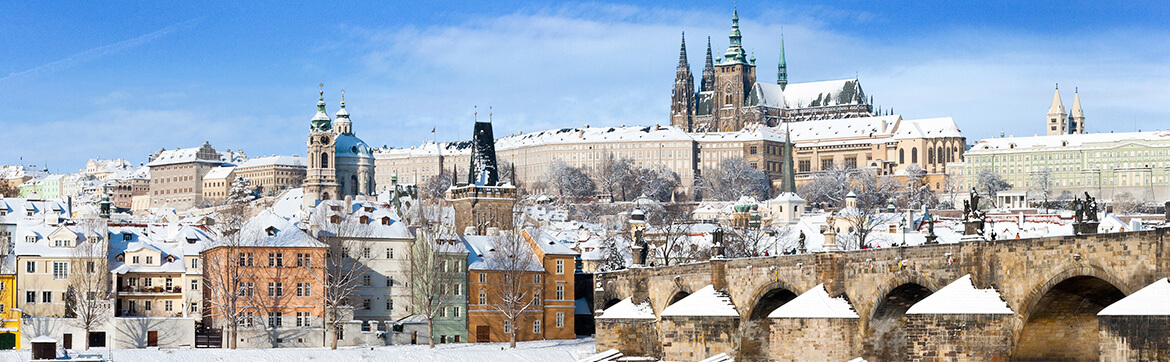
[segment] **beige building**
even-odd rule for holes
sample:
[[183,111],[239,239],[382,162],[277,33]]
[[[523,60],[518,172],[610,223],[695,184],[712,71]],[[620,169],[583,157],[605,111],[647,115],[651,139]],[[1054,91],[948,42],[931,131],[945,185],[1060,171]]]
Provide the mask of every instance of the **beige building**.
[[217,202],[226,199],[232,183],[235,178],[235,167],[229,166],[220,166],[212,169],[203,177],[202,184],[202,190],[203,200]]
[[161,224],[157,225],[123,224],[110,227],[109,233],[111,239],[110,266],[115,294],[115,316],[171,317],[201,318],[202,298],[202,273],[203,267],[200,252],[212,240],[210,234],[195,225]]
[[181,210],[190,208],[203,199],[203,177],[212,169],[222,164],[221,157],[209,143],[205,142],[201,147],[195,148],[168,150],[161,150],[156,154],[152,156],[148,164],[151,176],[150,191],[152,208],[166,206]]
[[91,227],[67,222],[63,214],[63,206],[55,202],[41,202],[23,201],[24,216],[16,222],[14,249],[16,256],[18,297],[18,305],[24,313],[36,317],[60,317],[65,315],[71,273],[106,273],[98,268],[107,257],[99,252],[89,253],[84,250],[100,250],[100,246],[91,248],[89,244],[107,242],[104,224],[93,223]]
[[306,160],[298,155],[291,156],[272,156],[249,159],[235,167],[233,175],[243,177],[249,180],[252,187],[258,187],[262,195],[273,196],[285,190],[300,187],[306,176]]
[[84,169],[78,170],[81,175],[93,176],[100,179],[105,178],[112,174],[129,170],[133,170],[133,166],[124,159],[120,158],[116,159],[101,159],[96,158],[88,160]]

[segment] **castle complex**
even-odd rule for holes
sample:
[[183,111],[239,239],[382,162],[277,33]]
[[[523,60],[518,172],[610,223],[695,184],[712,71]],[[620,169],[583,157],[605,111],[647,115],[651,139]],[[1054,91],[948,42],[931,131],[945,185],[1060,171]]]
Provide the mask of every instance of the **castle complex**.
[[847,79],[789,84],[782,37],[776,84],[757,82],[755,56],[748,57],[743,47],[737,10],[733,15],[728,49],[722,57],[713,59],[709,37],[707,46],[706,61],[697,93],[687,57],[684,34],[671,101],[670,124],[688,132],[728,132],[742,130],[745,125],[754,123],[775,126],[782,122],[862,117],[875,115],[857,79]]

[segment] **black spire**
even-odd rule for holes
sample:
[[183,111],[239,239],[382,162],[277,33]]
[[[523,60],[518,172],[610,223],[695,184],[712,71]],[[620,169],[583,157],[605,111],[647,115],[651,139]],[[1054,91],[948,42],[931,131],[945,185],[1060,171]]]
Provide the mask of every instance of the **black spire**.
[[686,47],[685,42],[685,32],[683,32],[682,39],[680,49],[680,56],[679,63],[677,69],[681,70],[685,68],[689,74],[689,65],[687,61]]
[[705,65],[702,72],[702,79],[700,91],[714,91],[714,73],[712,51],[710,37],[708,37]]

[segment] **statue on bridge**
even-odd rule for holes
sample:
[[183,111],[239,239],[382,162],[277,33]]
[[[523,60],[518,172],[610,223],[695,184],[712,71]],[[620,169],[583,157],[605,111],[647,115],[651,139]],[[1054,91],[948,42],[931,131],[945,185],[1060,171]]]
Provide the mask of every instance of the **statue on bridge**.
[[964,200],[964,234],[969,235],[982,235],[984,232],[984,228],[986,220],[986,212],[979,209],[979,204],[980,196],[974,187],[969,192],[969,200]]
[[1093,234],[1097,232],[1098,225],[1100,224],[1098,219],[1099,207],[1095,199],[1086,192],[1084,192],[1085,199],[1075,198],[1073,202],[1075,212],[1073,228],[1075,234]]

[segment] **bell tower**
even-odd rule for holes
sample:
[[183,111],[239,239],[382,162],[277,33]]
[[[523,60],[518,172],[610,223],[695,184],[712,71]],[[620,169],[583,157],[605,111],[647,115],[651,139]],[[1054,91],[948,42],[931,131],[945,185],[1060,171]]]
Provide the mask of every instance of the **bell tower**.
[[[318,201],[336,199],[338,195],[338,185],[335,168],[336,150],[336,139],[331,120],[326,112],[323,97],[323,89],[319,93],[319,100],[317,104],[317,111],[311,122],[307,146],[308,166],[306,172],[306,178],[303,185],[303,205],[306,209],[315,207]],[[323,88],[323,84],[319,85]]]
[[754,61],[749,62],[746,52],[742,46],[742,37],[739,27],[738,11],[734,10],[732,21],[732,29],[729,36],[729,46],[721,63],[716,66],[714,101],[712,105],[717,116],[718,131],[728,132],[742,130],[743,124],[740,114],[740,109],[744,106],[747,96],[754,84],[756,78]]

